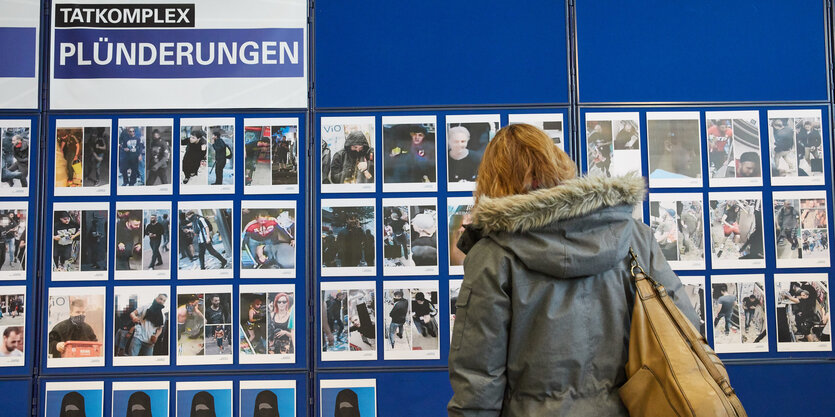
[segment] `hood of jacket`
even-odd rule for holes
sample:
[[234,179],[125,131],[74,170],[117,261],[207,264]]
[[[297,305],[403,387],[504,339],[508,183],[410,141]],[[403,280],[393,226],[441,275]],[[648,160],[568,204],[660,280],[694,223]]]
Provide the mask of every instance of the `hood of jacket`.
[[345,150],[351,152],[351,146],[356,146],[358,145],[363,147],[361,153],[365,153],[369,148],[369,144],[367,139],[363,133],[359,131],[354,131],[349,133],[345,140],[344,147]]
[[537,190],[529,193],[497,198],[480,197],[472,214],[473,222],[459,242],[459,247],[466,253],[482,238],[489,238],[513,254],[529,269],[558,278],[575,278],[595,275],[611,269],[625,258],[636,222],[631,218],[633,206],[644,200],[646,192],[644,178],[637,176],[629,176],[610,178],[594,176],[569,180],[554,188]]

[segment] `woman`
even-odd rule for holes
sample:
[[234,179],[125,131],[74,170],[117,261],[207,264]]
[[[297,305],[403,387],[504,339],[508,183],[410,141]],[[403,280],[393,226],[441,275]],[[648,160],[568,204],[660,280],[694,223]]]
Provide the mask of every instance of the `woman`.
[[544,132],[527,124],[514,124],[501,129],[487,147],[478,173],[472,221],[457,243],[466,256],[464,263],[465,276],[456,303],[456,315],[449,357],[450,379],[454,394],[448,406],[449,416],[628,416],[617,391],[624,383],[634,291],[628,266],[629,248],[633,247],[643,268],[670,291],[674,301],[695,325],[698,321],[695,311],[689,305],[681,283],[665,261],[651,230],[631,217],[632,207],[644,199],[645,189],[642,177],[605,178],[597,177],[575,178],[575,167],[567,155],[556,148]]
[[284,293],[278,293],[273,300],[271,315],[271,333],[269,345],[269,354],[285,354],[294,353],[293,346],[293,327],[292,306],[288,294]]

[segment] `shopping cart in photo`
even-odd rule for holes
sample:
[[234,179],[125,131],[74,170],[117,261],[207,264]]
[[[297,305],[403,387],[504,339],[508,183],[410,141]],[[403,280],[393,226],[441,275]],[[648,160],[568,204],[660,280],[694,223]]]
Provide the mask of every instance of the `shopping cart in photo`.
[[102,342],[78,341],[67,341],[61,358],[84,358],[99,357],[103,356],[102,347]]

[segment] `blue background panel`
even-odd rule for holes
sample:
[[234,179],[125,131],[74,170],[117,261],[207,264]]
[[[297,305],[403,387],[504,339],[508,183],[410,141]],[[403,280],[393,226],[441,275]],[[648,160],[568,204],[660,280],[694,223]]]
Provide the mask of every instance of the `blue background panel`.
[[0,409],[0,417],[10,417],[24,415],[28,415],[24,410],[30,409],[32,405],[32,379],[9,380],[0,380],[0,392],[4,393],[3,398],[3,405]]
[[377,0],[365,2],[322,1],[315,7],[315,84],[316,104],[318,108],[488,104],[567,103],[567,89],[566,14],[564,1],[536,0],[520,5],[496,0],[451,2],[435,0],[405,4]]
[[802,101],[827,99],[827,79],[824,6],[821,0],[807,0],[790,2],[775,0],[672,2],[662,0],[620,1],[577,1],[577,30],[579,90],[580,102],[617,102]]
[[833,363],[812,364],[792,363],[746,365],[727,367],[731,382],[749,416],[831,416],[835,405],[835,397],[826,393],[826,387],[831,381]]

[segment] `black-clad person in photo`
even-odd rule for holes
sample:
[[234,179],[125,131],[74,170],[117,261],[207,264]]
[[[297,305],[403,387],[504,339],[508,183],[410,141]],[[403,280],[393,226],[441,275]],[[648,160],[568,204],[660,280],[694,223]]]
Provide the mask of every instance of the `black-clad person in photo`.
[[374,150],[369,144],[365,134],[359,131],[354,131],[348,134],[344,144],[344,149],[338,151],[334,154],[330,163],[329,176],[330,182],[334,184],[355,183],[374,183]]
[[66,343],[72,341],[90,341],[94,342],[98,341],[95,333],[91,326],[85,322],[86,316],[86,303],[83,299],[77,298],[70,301],[70,314],[68,318],[56,324],[48,334],[48,343],[49,355],[53,358],[61,358],[65,352]]
[[145,226],[144,235],[148,236],[150,245],[151,246],[152,256],[148,268],[150,269],[163,264],[160,248],[165,230],[160,222],[158,222],[158,218],[156,214],[151,214],[149,217],[149,223]]
[[257,393],[254,406],[253,417],[280,417],[278,409],[278,400],[276,394],[271,391],[265,390]]
[[232,158],[232,151],[228,144],[221,138],[221,131],[214,131],[212,134],[212,147],[215,153],[214,172],[215,170],[215,182],[211,185],[223,185],[223,172],[228,158]]
[[202,162],[207,158],[207,142],[205,138],[205,132],[200,129],[193,129],[188,137],[181,140],[181,145],[186,146],[182,161],[182,171],[184,175],[183,184],[188,183],[191,178],[197,175]]
[[142,391],[136,391],[129,398],[126,411],[126,417],[153,417],[152,414],[151,398],[148,394]]
[[361,417],[359,407],[357,394],[352,389],[342,389],[336,396],[334,417]]
[[59,417],[86,417],[85,402],[83,395],[75,391],[73,391],[64,395],[61,405]]
[[200,391],[193,396],[190,417],[217,417],[215,412],[214,397],[208,392],[204,391]]

